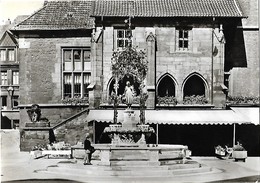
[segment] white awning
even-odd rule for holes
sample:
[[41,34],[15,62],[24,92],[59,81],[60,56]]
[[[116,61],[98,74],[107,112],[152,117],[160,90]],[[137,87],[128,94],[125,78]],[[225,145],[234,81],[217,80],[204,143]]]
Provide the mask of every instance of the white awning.
[[[245,118],[241,115],[232,110],[145,110],[145,119],[147,124],[233,124],[235,123],[240,124],[247,123],[251,123],[251,121]],[[113,122],[114,111],[112,110],[90,110],[89,114],[86,121],[92,121],[94,120],[98,122]],[[123,116],[124,110],[118,110],[118,122],[123,122]],[[135,118],[138,122],[139,119],[140,111],[135,109]]]
[[8,111],[2,110],[1,112],[3,117],[4,116],[5,116],[11,120],[19,120],[20,119],[20,115],[19,111],[15,110],[17,111],[13,111],[9,110]]

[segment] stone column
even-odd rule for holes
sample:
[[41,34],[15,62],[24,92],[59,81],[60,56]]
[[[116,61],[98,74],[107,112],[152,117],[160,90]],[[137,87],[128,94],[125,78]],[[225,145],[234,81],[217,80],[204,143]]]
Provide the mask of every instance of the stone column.
[[92,35],[91,44],[91,83],[88,88],[89,90],[89,107],[92,108],[96,108],[100,105],[101,95],[101,83],[100,79],[101,74],[102,50],[102,43],[103,45],[102,39],[99,38],[104,35],[99,35],[102,34],[101,28],[99,28],[99,31],[93,31]]
[[154,109],[155,107],[155,70],[155,37],[153,33],[151,32],[150,32],[146,39],[147,45],[147,53],[148,65],[147,82],[147,86],[148,98],[146,102],[146,107],[149,109]]
[[220,29],[217,29],[219,28],[213,30],[213,48],[212,52],[213,56],[213,89],[213,103],[217,108],[221,108],[225,107],[225,103],[226,99],[225,90],[227,89],[224,85],[224,58],[225,40],[223,32],[222,25],[220,25]]

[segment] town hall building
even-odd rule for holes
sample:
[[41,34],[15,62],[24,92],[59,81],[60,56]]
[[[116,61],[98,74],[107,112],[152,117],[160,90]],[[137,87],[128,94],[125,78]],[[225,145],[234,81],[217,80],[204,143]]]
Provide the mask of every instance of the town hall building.
[[[148,62],[147,76],[144,81],[145,85],[144,89],[148,96],[145,104],[147,111],[147,122],[155,123],[180,124],[199,124],[198,119],[194,118],[182,122],[183,115],[179,111],[187,111],[186,115],[196,110],[205,112],[205,116],[213,115],[216,124],[231,123],[246,123],[251,121],[240,118],[229,110],[229,103],[237,97],[247,98],[252,106],[259,105],[259,44],[257,38],[259,34],[257,0],[244,1],[232,0],[152,0],[84,0],[80,1],[45,1],[44,6],[26,19],[12,28],[11,32],[17,37],[19,48],[18,54],[19,62],[19,94],[20,123],[22,138],[26,139],[22,145],[22,149],[28,149],[32,137],[39,142],[48,142],[53,133],[58,140],[66,140],[71,143],[81,139],[87,131],[91,131],[97,143],[103,128],[97,129],[100,122],[112,122],[113,104],[111,97],[115,90],[115,79],[112,74],[111,61],[114,52],[119,52],[130,46],[135,49],[144,51]],[[118,95],[122,97],[119,103],[119,109],[124,109],[126,105],[123,100],[125,84],[128,80],[135,90],[133,109],[139,109],[139,102],[140,88],[134,77],[130,75],[125,77],[118,82]],[[28,114],[33,104],[38,104],[41,111],[41,116],[46,126],[27,126],[32,120]],[[155,121],[151,118],[159,114],[162,120]],[[214,115],[220,111],[224,112],[224,120],[218,115]],[[208,120],[201,117],[202,125]],[[164,119],[164,111],[167,117],[169,113],[170,119]]]

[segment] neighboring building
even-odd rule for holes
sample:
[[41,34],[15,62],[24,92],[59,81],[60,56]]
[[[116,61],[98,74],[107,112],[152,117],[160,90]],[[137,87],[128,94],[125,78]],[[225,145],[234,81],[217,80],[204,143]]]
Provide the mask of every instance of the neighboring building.
[[[235,0],[189,1],[190,0],[179,1],[157,0],[153,1],[139,0],[122,1],[114,0],[84,1],[47,1],[42,8],[13,28],[11,32],[19,38],[20,79],[20,92],[24,95],[20,95],[20,126],[24,131],[24,137],[32,146],[33,142],[29,140],[37,134],[38,142],[47,142],[49,133],[53,130],[58,139],[81,139],[85,130],[93,130],[94,126],[86,120],[87,112],[79,113],[77,106],[62,104],[69,98],[88,98],[88,102],[82,106],[90,109],[111,108],[110,97],[115,82],[111,70],[111,58],[114,51],[123,49],[131,41],[132,46],[146,51],[149,64],[146,81],[146,88],[149,96],[145,106],[149,109],[153,110],[165,108],[158,101],[169,98],[174,98],[178,103],[165,109],[183,109],[199,108],[208,109],[226,109],[226,98],[228,94],[258,97],[260,93],[253,84],[259,87],[258,39],[251,39],[258,36],[259,31],[258,18],[255,14],[257,10],[257,0],[239,2]],[[48,118],[51,127],[36,130],[26,126],[30,121],[27,111],[33,104],[39,104],[42,111],[42,117]],[[134,83],[134,79],[130,77],[119,82],[119,94],[123,94],[126,80],[129,80],[139,95],[138,86]],[[192,95],[196,100],[203,103],[191,105]],[[28,148],[28,144],[22,144],[24,150]],[[74,137],[76,129],[78,137]],[[246,88],[253,88],[247,92]],[[108,114],[113,110],[107,110]],[[131,30],[127,29],[130,24]],[[250,26],[245,28],[244,24]],[[132,35],[131,40],[128,35]],[[133,106],[138,108],[138,104]]]
[[8,29],[12,26],[10,21],[6,25],[1,26],[0,49],[0,67],[1,69],[0,82],[1,104],[1,129],[10,129],[14,128],[19,127],[19,121],[20,117],[18,108],[19,100],[19,68],[18,49],[18,45],[17,41],[14,36]]

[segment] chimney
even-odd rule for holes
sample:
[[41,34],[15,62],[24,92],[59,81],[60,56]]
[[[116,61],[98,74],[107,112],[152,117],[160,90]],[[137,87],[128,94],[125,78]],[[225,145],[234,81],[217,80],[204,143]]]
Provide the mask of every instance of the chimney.
[[11,21],[8,17],[8,19],[5,23],[5,25],[11,25]]

